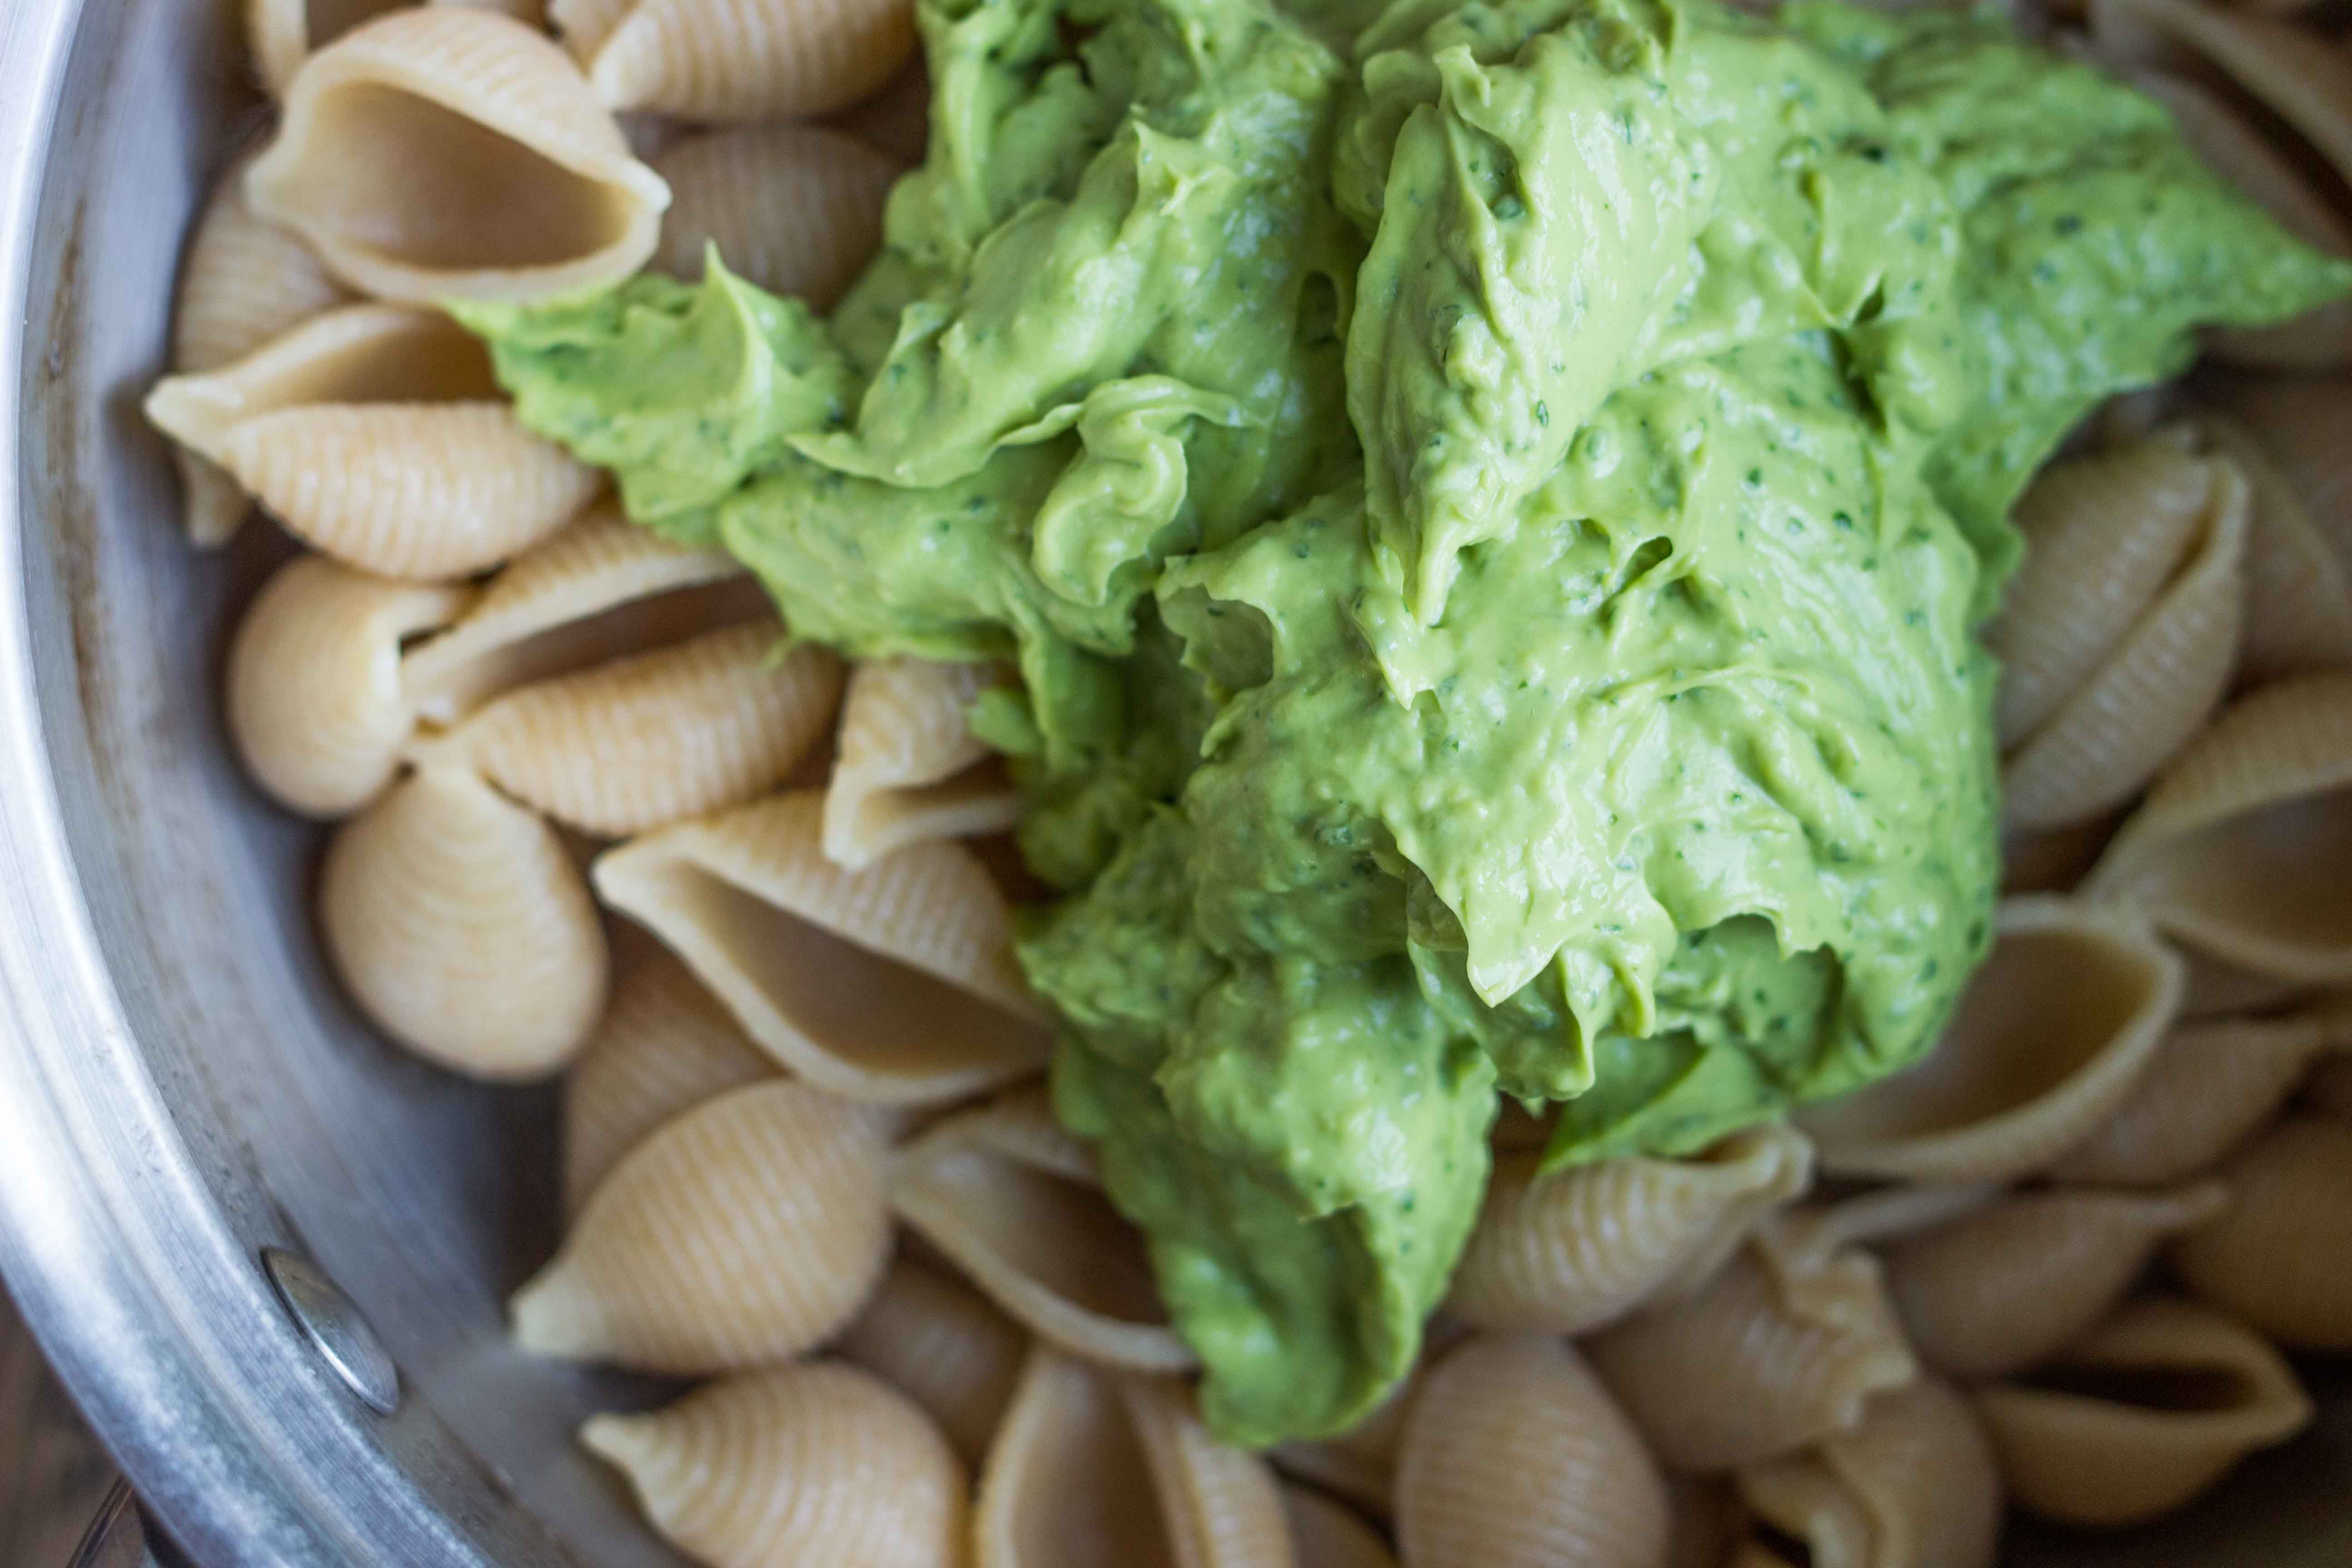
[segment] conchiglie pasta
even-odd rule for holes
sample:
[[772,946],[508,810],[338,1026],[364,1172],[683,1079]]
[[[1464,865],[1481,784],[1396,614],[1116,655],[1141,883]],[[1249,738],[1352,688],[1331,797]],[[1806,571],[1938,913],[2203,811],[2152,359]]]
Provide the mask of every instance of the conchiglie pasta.
[[835,1347],[835,1353],[875,1373],[911,1397],[937,1420],[960,1455],[974,1468],[981,1463],[1017,1384],[1029,1341],[1023,1330],[978,1291],[947,1271],[902,1255],[892,1265],[880,1288]]
[[1343,1505],[1299,1486],[1284,1486],[1282,1500],[1296,1568],[1396,1568],[1396,1559],[1378,1532]]
[[852,1099],[893,1105],[946,1101],[1024,1076],[1044,1066],[1050,1040],[1011,959],[1005,901],[983,867],[963,847],[942,841],[910,845],[860,872],[844,872],[822,855],[820,792],[798,791],[646,835],[604,855],[593,872],[604,900],[659,934],[719,996],[764,1050],[807,1080]]
[[730,1091],[667,1123],[624,1157],[585,1204],[556,1256],[510,1303],[515,1338],[529,1352],[684,1375],[735,1370],[789,1358],[824,1342],[848,1322],[879,1280],[889,1253],[890,1226],[884,1193],[887,1147],[875,1121],[808,1086],[779,1079]]
[[2171,1252],[2172,1266],[2190,1290],[2292,1349],[2337,1352],[2352,1349],[2352,1125],[2334,1118],[2294,1115],[2273,1126],[2219,1168],[2231,1197],[2220,1218],[2178,1241]]
[[1452,1319],[1441,1316],[1427,1325],[1421,1363],[1351,1428],[1327,1438],[1284,1442],[1269,1451],[1271,1459],[1285,1473],[1300,1478],[1351,1501],[1384,1521],[1392,1517],[1398,1458],[1412,1405],[1435,1356],[1455,1339]]
[[981,835],[1011,826],[1019,819],[1022,800],[987,749],[970,735],[965,715],[981,692],[1002,677],[991,667],[891,658],[862,662],[852,674],[844,706],[835,764],[826,790],[824,818],[824,850],[835,862],[854,869],[918,839]]
[[1193,1364],[1192,1353],[1168,1326],[1139,1232],[1119,1215],[1101,1192],[1092,1152],[1058,1124],[1044,1090],[1020,1090],[980,1109],[959,1113],[925,1131],[898,1152],[890,1199],[900,1217],[966,1273],[997,1305],[1041,1338],[1088,1361],[1147,1370],[1179,1370]]
[[[414,3],[417,0],[245,0],[244,8],[247,42],[257,75],[271,96],[281,96],[309,53],[377,16]],[[424,0],[428,4],[470,5],[499,11],[536,26],[543,11],[539,0]]]
[[858,1564],[862,1568],[960,1568],[965,1561],[969,1484],[961,1466],[930,1420],[909,1401],[868,1373],[839,1363],[818,1361],[716,1381],[664,1409],[641,1415],[595,1415],[581,1429],[583,1445],[625,1473],[652,1521],[664,1535],[712,1568],[797,1568],[818,1563]]
[[226,686],[226,721],[231,738],[255,782],[282,805],[310,816],[337,816],[359,809],[388,783],[415,720],[399,677],[402,639],[450,620],[466,600],[464,589],[394,582],[349,569],[324,557],[305,555],[288,563],[272,576],[245,613],[230,647]]
[[551,18],[604,102],[616,109],[653,110],[697,120],[727,121],[793,118],[819,114],[853,103],[884,83],[909,56],[915,41],[911,7],[902,0],[829,0],[824,5],[794,5],[781,0],[551,0]]
[[158,382],[144,404],[149,419],[185,447],[225,469],[303,542],[350,564],[393,578],[447,578],[476,573],[546,536],[586,505],[602,481],[594,471],[522,426],[498,390],[483,344],[443,315],[398,306],[356,305],[320,313],[228,366]]
[[491,11],[439,5],[393,11],[309,56],[288,85],[280,130],[247,175],[247,195],[257,214],[301,233],[337,276],[375,297],[425,302],[452,298],[532,298],[618,282],[652,256],[669,194],[657,174],[632,156],[621,131],[566,55],[537,30]]
[[2253,436],[2229,416],[2208,413],[2198,421],[2208,441],[2246,477],[2251,504],[2245,558],[2248,614],[2243,629],[2240,662],[2240,679],[2249,686],[2317,670],[2352,668],[2352,580],[2347,580],[2347,566],[2320,532],[2292,482]]
[[1924,1377],[1907,1387],[1874,1398],[1858,1427],[1829,1438],[1806,1455],[1744,1471],[1738,1476],[1740,1495],[1756,1517],[1807,1547],[1809,1568],[1991,1568],[1997,1551],[2002,1500],[1999,1472],[1989,1443],[1971,1407],[1950,1386]]
[[2233,420],[2257,442],[2302,505],[2314,528],[2348,574],[2352,575],[2352,452],[2343,440],[2344,421],[2352,411],[2352,374],[2276,376],[2216,374],[2198,379],[2200,399]]
[[773,293],[804,299],[817,310],[827,310],[880,249],[883,201],[900,165],[847,133],[818,126],[784,123],[744,127],[689,137],[668,145],[651,163],[674,194],[652,266],[689,280],[701,275],[706,247],[715,244],[729,270]]
[[1397,1531],[1403,1558],[1415,1568],[1661,1568],[1666,1549],[1670,1522],[1664,1482],[1638,1430],[1572,1348],[1553,1337],[1473,1338],[1434,1365],[1407,1422],[1397,1485]]
[[583,1047],[606,1001],[609,962],[603,926],[579,872],[551,827],[467,773],[427,768],[405,777],[337,831],[325,854],[319,890],[319,919],[328,954],[361,1008],[390,1037],[444,1066],[486,1079],[523,1079],[554,1071]]

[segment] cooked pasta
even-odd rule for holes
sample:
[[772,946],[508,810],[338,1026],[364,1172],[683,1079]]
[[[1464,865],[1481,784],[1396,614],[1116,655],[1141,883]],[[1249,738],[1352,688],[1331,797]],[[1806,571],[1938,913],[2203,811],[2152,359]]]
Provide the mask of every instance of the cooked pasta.
[[319,887],[319,922],[327,951],[351,995],[387,1035],[444,1066],[485,1079],[526,1079],[553,1071],[583,1047],[604,1005],[609,963],[604,930],[579,871],[549,825],[462,771],[429,768],[408,774],[337,831],[325,854]]
[[2261,1135],[2218,1169],[2229,1187],[2229,1202],[2217,1220],[2185,1236],[2170,1249],[2173,1267],[2189,1289],[2289,1348],[2337,1352],[2352,1349],[2352,1124],[2332,1118],[2294,1115]]
[[583,1445],[623,1471],[660,1531],[711,1568],[798,1568],[815,1563],[857,1563],[862,1568],[960,1568],[965,1560],[969,1483],[964,1469],[934,1424],[911,1402],[867,1373],[837,1362],[821,1360],[721,1379],[656,1412],[636,1415],[600,1415],[581,1428]]
[[2245,556],[2247,604],[2240,660],[2240,679],[2251,685],[2313,671],[2352,668],[2352,582],[2346,563],[2329,546],[2292,483],[2255,437],[2230,416],[2209,412],[2200,416],[2199,426],[2215,450],[2227,456],[2247,480],[2251,505]]
[[1435,1363],[1407,1421],[1397,1480],[1397,1532],[1403,1558],[1415,1568],[1662,1568],[1670,1529],[1664,1482],[1638,1430],[1573,1349],[1555,1337],[1527,1335],[1472,1339]]
[[2348,573],[2352,572],[2352,458],[2342,440],[2342,422],[2352,403],[2352,375],[2262,377],[2244,374],[2216,374],[2199,378],[2200,400],[2223,412],[2257,441],[2302,504],[2315,531]]
[[828,309],[880,247],[883,199],[900,169],[896,162],[845,132],[818,126],[788,123],[744,127],[688,137],[667,146],[651,163],[673,192],[653,266],[689,280],[701,277],[706,247],[715,244],[729,270],[774,293],[805,299],[814,309]]
[[1435,1356],[1450,1346],[1449,1320],[1440,1318],[1430,1324],[1421,1363],[1386,1398],[1351,1428],[1328,1438],[1284,1442],[1270,1451],[1272,1461],[1286,1473],[1302,1479],[1352,1502],[1384,1522],[1392,1517],[1398,1458],[1410,1410]]
[[852,674],[844,705],[835,761],[824,800],[824,848],[829,858],[854,869],[918,839],[980,835],[1011,826],[1018,818],[1022,801],[992,752],[969,734],[965,713],[982,691],[1003,679],[1002,672],[982,666],[942,664],[908,658],[863,662]]
[[902,1255],[893,1263],[879,1289],[834,1347],[835,1353],[878,1374],[930,1413],[961,1457],[975,1469],[981,1463],[1017,1384],[1029,1341],[1023,1330],[979,1292],[950,1272]]
[[1891,1185],[1831,1201],[1808,1203],[1771,1214],[1752,1237],[1756,1255],[1770,1272],[1782,1300],[1799,1315],[1850,1326],[1864,1322],[1873,1298],[1850,1289],[1846,1271],[1832,1266],[1843,1251],[1857,1247],[1875,1247],[1943,1226],[1983,1209],[1999,1198],[2002,1190],[1994,1184]]
[[1283,1486],[1282,1500],[1296,1568],[1397,1568],[1396,1559],[1381,1535],[1343,1505],[1301,1486]]
[[707,121],[781,119],[821,113],[853,103],[886,81],[908,58],[914,45],[911,8],[904,0],[827,0],[823,5],[792,5],[781,0],[551,0],[551,16],[604,102],[616,109],[649,109]]
[[436,5],[392,11],[308,56],[287,86],[279,131],[248,173],[247,196],[258,215],[299,232],[343,281],[379,298],[423,302],[456,298],[532,297],[618,281],[652,256],[669,193],[656,174],[633,157],[619,128],[566,55],[537,30],[489,10]]
[[[247,37],[257,74],[272,96],[281,96],[307,54],[375,17],[417,0],[243,0]],[[423,0],[427,4],[471,5],[498,11],[535,25],[541,17],[541,0]]]
[[516,1341],[529,1352],[682,1374],[738,1370],[788,1358],[824,1342],[848,1322],[880,1279],[890,1248],[883,1135],[874,1121],[809,1086],[779,1079],[730,1091],[667,1123],[623,1157],[586,1202],[553,1259],[515,1295],[510,1307]]

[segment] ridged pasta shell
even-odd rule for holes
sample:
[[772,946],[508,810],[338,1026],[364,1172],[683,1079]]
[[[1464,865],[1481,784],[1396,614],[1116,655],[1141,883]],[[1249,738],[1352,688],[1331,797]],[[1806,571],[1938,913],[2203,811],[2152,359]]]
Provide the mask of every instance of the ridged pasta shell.
[[1924,1364],[1952,1376],[1972,1380],[2007,1376],[2037,1363],[2105,1317],[2141,1275],[2163,1241],[2212,1219],[2227,1203],[2227,1190],[2219,1183],[2206,1182],[2168,1191],[2144,1193],[2063,1187],[2016,1195],[1948,1226],[1895,1245],[1883,1258],[1886,1281],[1914,1348]]
[[825,797],[823,840],[827,858],[853,869],[920,838],[970,837],[1007,828],[1019,820],[1022,800],[988,749],[970,735],[965,714],[981,692],[1000,679],[1000,672],[989,666],[948,664],[901,658],[862,662],[853,670],[845,700],[836,758]]
[[732,1018],[677,959],[657,944],[641,938],[620,944],[611,1005],[564,1085],[562,1152],[566,1213],[574,1215],[621,1157],[660,1126],[722,1093],[776,1076],[775,1064],[749,1042]]
[[1457,1267],[1446,1306],[1456,1316],[1480,1328],[1580,1333],[1615,1319],[1654,1296],[1699,1284],[1736,1247],[1765,1210],[1801,1193],[1811,1178],[1811,1148],[1801,1135],[1777,1122],[1735,1133],[1694,1160],[1629,1158],[1577,1166],[1543,1178],[1538,1155],[1519,1153],[1501,1157],[1492,1177],[1478,1224]]
[[984,868],[962,847],[943,841],[910,845],[860,872],[845,872],[824,858],[820,846],[821,792],[797,790],[718,816],[660,829],[604,854],[593,870],[603,898],[660,935],[736,1015],[754,1041],[797,1075],[846,1098],[888,1105],[948,1101],[1033,1073],[1045,1063],[1050,1039],[1011,959],[1006,904]]
[[452,619],[467,596],[460,588],[397,583],[352,570],[322,556],[304,555],[289,562],[270,577],[241,619],[229,651],[225,689],[229,732],[250,774],[273,798],[294,810],[316,816],[337,816],[360,808],[391,781],[400,746],[415,723],[398,676],[402,639]]
[[583,833],[610,837],[644,832],[684,818],[744,804],[781,784],[830,723],[844,679],[841,663],[829,650],[808,644],[777,657],[784,632],[779,622],[752,621],[509,691],[478,710],[453,731],[423,742],[417,752],[461,762],[528,805]]
[[1193,1353],[1169,1328],[1140,1234],[1114,1209],[1100,1189],[1092,1152],[1056,1122],[1045,1090],[1022,1089],[936,1124],[898,1151],[890,1199],[900,1217],[964,1271],[997,1305],[1044,1340],[1087,1361],[1150,1371],[1179,1370],[1194,1364]]
[[1735,1256],[1704,1289],[1685,1300],[1649,1309],[1585,1342],[1593,1364],[1665,1464],[1705,1472],[1756,1464],[1807,1447],[1859,1423],[1869,1397],[1907,1384],[1918,1373],[1874,1258],[1857,1251],[1840,1251],[1821,1265],[1807,1290],[1789,1291],[1750,1247]]
[[2247,479],[2252,503],[2245,559],[2247,603],[2253,612],[2245,618],[2240,660],[2240,679],[2251,686],[2316,670],[2352,668],[2352,585],[2344,564],[2319,532],[2292,483],[2252,435],[2226,416],[2208,414],[2200,420],[2202,431],[2216,449],[2225,454]]
[[827,310],[880,248],[883,200],[901,166],[846,132],[818,126],[784,123],[746,127],[688,137],[666,147],[651,163],[674,193],[652,266],[688,280],[701,277],[706,246],[716,244],[730,272],[774,293],[805,299],[814,310]]
[[2133,1303],[2028,1380],[1980,1389],[1974,1396],[2012,1500],[2035,1513],[2070,1524],[2112,1528],[2141,1522],[2181,1506],[2216,1481],[2247,1454],[2287,1439],[2309,1422],[2313,1407],[2290,1367],[2265,1341],[2218,1313],[2176,1300],[2154,1297]]
[[2240,374],[2200,376],[2200,398],[2222,411],[2259,444],[2304,507],[2305,513],[2347,577],[2352,581],[2352,446],[2345,440],[2346,421],[2352,416],[2352,375],[2274,376]]
[[1571,1346],[1546,1335],[1472,1338],[1433,1366],[1407,1423],[1397,1483],[1397,1531],[1403,1559],[1416,1568],[1662,1568],[1670,1529],[1664,1480],[1635,1426]]
[[1245,1452],[1217,1445],[1199,1422],[1189,1393],[1171,1380],[1116,1373],[1091,1367],[1041,1344],[1032,1347],[1013,1403],[991,1447],[980,1487],[975,1520],[976,1568],[1123,1568],[1131,1563],[1166,1563],[1170,1568],[1293,1568],[1278,1485],[1263,1461]]
[[2323,1052],[2352,1045],[2352,1023],[2339,1012],[2315,1011],[2271,1019],[2234,1019],[2181,1026],[2168,1035],[2144,1076],[2112,1118],[2052,1169],[2053,1177],[2069,1182],[2147,1186],[2185,1179],[2211,1166],[2280,1109]]
[[[244,200],[243,177],[251,157],[242,155],[219,175],[190,233],[178,279],[173,308],[172,371],[175,374],[203,373],[228,364],[305,320],[349,298],[297,236],[257,216]],[[184,448],[178,449],[187,536],[200,548],[218,547],[233,536],[251,506],[243,488],[212,462]]]
[[937,1420],[961,1456],[975,1468],[982,1461],[1018,1382],[1029,1342],[1027,1333],[978,1291],[946,1270],[902,1255],[892,1265],[879,1289],[835,1347],[835,1352],[877,1373],[912,1398]]
[[319,918],[328,953],[361,1008],[392,1037],[445,1066],[484,1079],[523,1079],[553,1071],[579,1051],[596,1025],[606,997],[609,962],[603,925],[578,870],[550,826],[467,773],[433,768],[410,773],[338,830],[324,857],[319,892]]
[[778,1079],[731,1090],[670,1121],[625,1155],[590,1197],[553,1259],[517,1294],[510,1304],[515,1337],[525,1351],[684,1375],[730,1371],[790,1358],[824,1342],[849,1321],[882,1277],[892,1233],[885,1196],[887,1146],[875,1121],[806,1085]]
[[901,69],[871,94],[836,115],[834,122],[869,145],[908,166],[924,161],[928,149],[931,87],[925,63],[919,50]]
[[1830,1437],[1806,1455],[1739,1472],[1739,1495],[1757,1517],[1808,1547],[1809,1568],[1990,1568],[1996,1557],[2002,1506],[2000,1475],[1989,1441],[1969,1405],[1947,1384],[1923,1377],[1907,1387],[1874,1397],[1854,1430]]
[[1296,1568],[1397,1568],[1397,1560],[1379,1532],[1343,1505],[1301,1486],[1286,1485],[1282,1488],[1282,1500]]
[[729,121],[796,118],[820,114],[856,101],[888,79],[910,55],[915,40],[911,9],[903,0],[833,0],[822,5],[793,5],[783,0],[551,0],[551,16],[604,102],[614,108],[655,110],[695,120]]
[[687,549],[627,522],[616,501],[606,499],[548,538],[519,554],[497,574],[451,629],[421,644],[403,660],[403,680],[419,714],[447,725],[496,692],[583,668],[769,611],[768,604],[753,580],[722,552]]
[[962,1466],[933,1423],[914,1404],[866,1371],[823,1360],[718,1380],[662,1410],[634,1415],[599,1415],[582,1426],[583,1446],[624,1471],[660,1533],[714,1568],[799,1568],[820,1563],[856,1564],[863,1568],[960,1568],[966,1559],[969,1483]]
[[[2129,801],[2206,720],[2229,687],[2236,658],[2246,593],[2242,563],[2251,493],[2243,475],[2225,458],[2187,459],[2149,443],[2130,456],[2140,470],[2185,460],[2200,467],[2208,478],[2194,529],[2168,574],[2104,660],[2005,758],[2002,773],[2005,820],[2021,827],[2045,829],[2091,821]],[[2063,584],[2076,607],[2116,592],[2113,576],[2090,574]],[[2073,517],[2121,540],[2132,531],[2115,529],[2113,513],[2084,505]],[[2136,489],[2119,473],[2105,493],[2131,497]],[[2035,572],[2031,547],[2020,575]],[[2153,515],[2153,504],[2136,517]]]
[[2352,1351],[2352,1124],[2329,1117],[2292,1116],[2272,1128],[2219,1168],[2230,1188],[2230,1201],[2216,1221],[2179,1239],[2171,1249],[2172,1265],[2189,1289],[2293,1350],[2334,1352]]
[[1757,1256],[1772,1275],[1784,1303],[1797,1314],[1834,1327],[1867,1329],[1878,1306],[1874,1293],[1853,1289],[1847,1271],[1836,1264],[1839,1257],[1858,1247],[1873,1247],[1937,1228],[1986,1208],[2001,1195],[2001,1187],[1990,1184],[1887,1186],[1832,1201],[1804,1204],[1772,1214],[1757,1230],[1752,1240]]
[[375,297],[421,302],[462,298],[532,298],[612,284],[634,272],[653,254],[669,193],[657,174],[632,156],[621,131],[564,52],[536,29],[488,10],[437,5],[392,11],[308,56],[287,87],[279,132],[247,174],[247,197],[257,214],[301,233],[336,276]]
[[2132,914],[2039,894],[2002,902],[1992,955],[1969,985],[1954,1019],[1926,1061],[1852,1095],[1805,1109],[1796,1120],[1814,1142],[1820,1168],[1832,1174],[1953,1183],[2011,1179],[2044,1167],[2112,1116],[2147,1067],[2179,1005],[2182,965]]
[[586,505],[603,481],[597,472],[523,427],[498,392],[482,343],[440,314],[397,306],[357,305],[325,311],[224,368],[161,380],[146,398],[147,417],[184,446],[224,468],[304,542],[354,566],[394,578],[448,578],[480,571],[547,535]]

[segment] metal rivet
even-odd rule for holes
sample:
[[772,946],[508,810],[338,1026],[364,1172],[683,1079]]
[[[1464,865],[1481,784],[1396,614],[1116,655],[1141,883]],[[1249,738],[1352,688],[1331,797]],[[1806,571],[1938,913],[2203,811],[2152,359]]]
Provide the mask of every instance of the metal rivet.
[[391,1415],[397,1409],[402,1392],[395,1364],[355,1306],[326,1275],[308,1260],[285,1249],[268,1247],[261,1254],[263,1265],[284,1306],[317,1352],[361,1400],[379,1414]]

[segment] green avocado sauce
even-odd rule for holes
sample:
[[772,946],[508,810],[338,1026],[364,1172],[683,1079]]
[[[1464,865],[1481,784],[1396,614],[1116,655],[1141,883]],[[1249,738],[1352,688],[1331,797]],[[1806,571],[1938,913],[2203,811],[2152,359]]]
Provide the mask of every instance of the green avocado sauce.
[[2301,247],[2197,164],[2158,105],[1983,18],[1800,3],[1769,21],[1696,0],[927,0],[918,7],[935,89],[929,160],[890,195],[885,252],[828,321],[709,267],[698,288],[648,275],[591,299],[464,308],[529,424],[615,472],[631,516],[676,538],[720,543],[762,577],[796,635],[857,654],[1015,660],[1024,681],[973,712],[1032,790],[1024,853],[1066,896],[1027,919],[1019,956],[1066,1023],[1053,1079],[1059,1113],[1098,1147],[1111,1198],[1149,1234],[1163,1296],[1207,1369],[1202,1403],[1219,1434],[1249,1446],[1347,1428],[1407,1370],[1480,1204],[1497,1092],[1559,1105],[1549,1162],[1688,1151],[1799,1101],[1853,1089],[1917,1058],[1985,949],[1998,868],[1990,661],[1972,636],[2019,550],[2010,505],[2056,441],[2103,397],[2184,370],[2197,325],[2282,320],[2347,290],[2352,271]]

